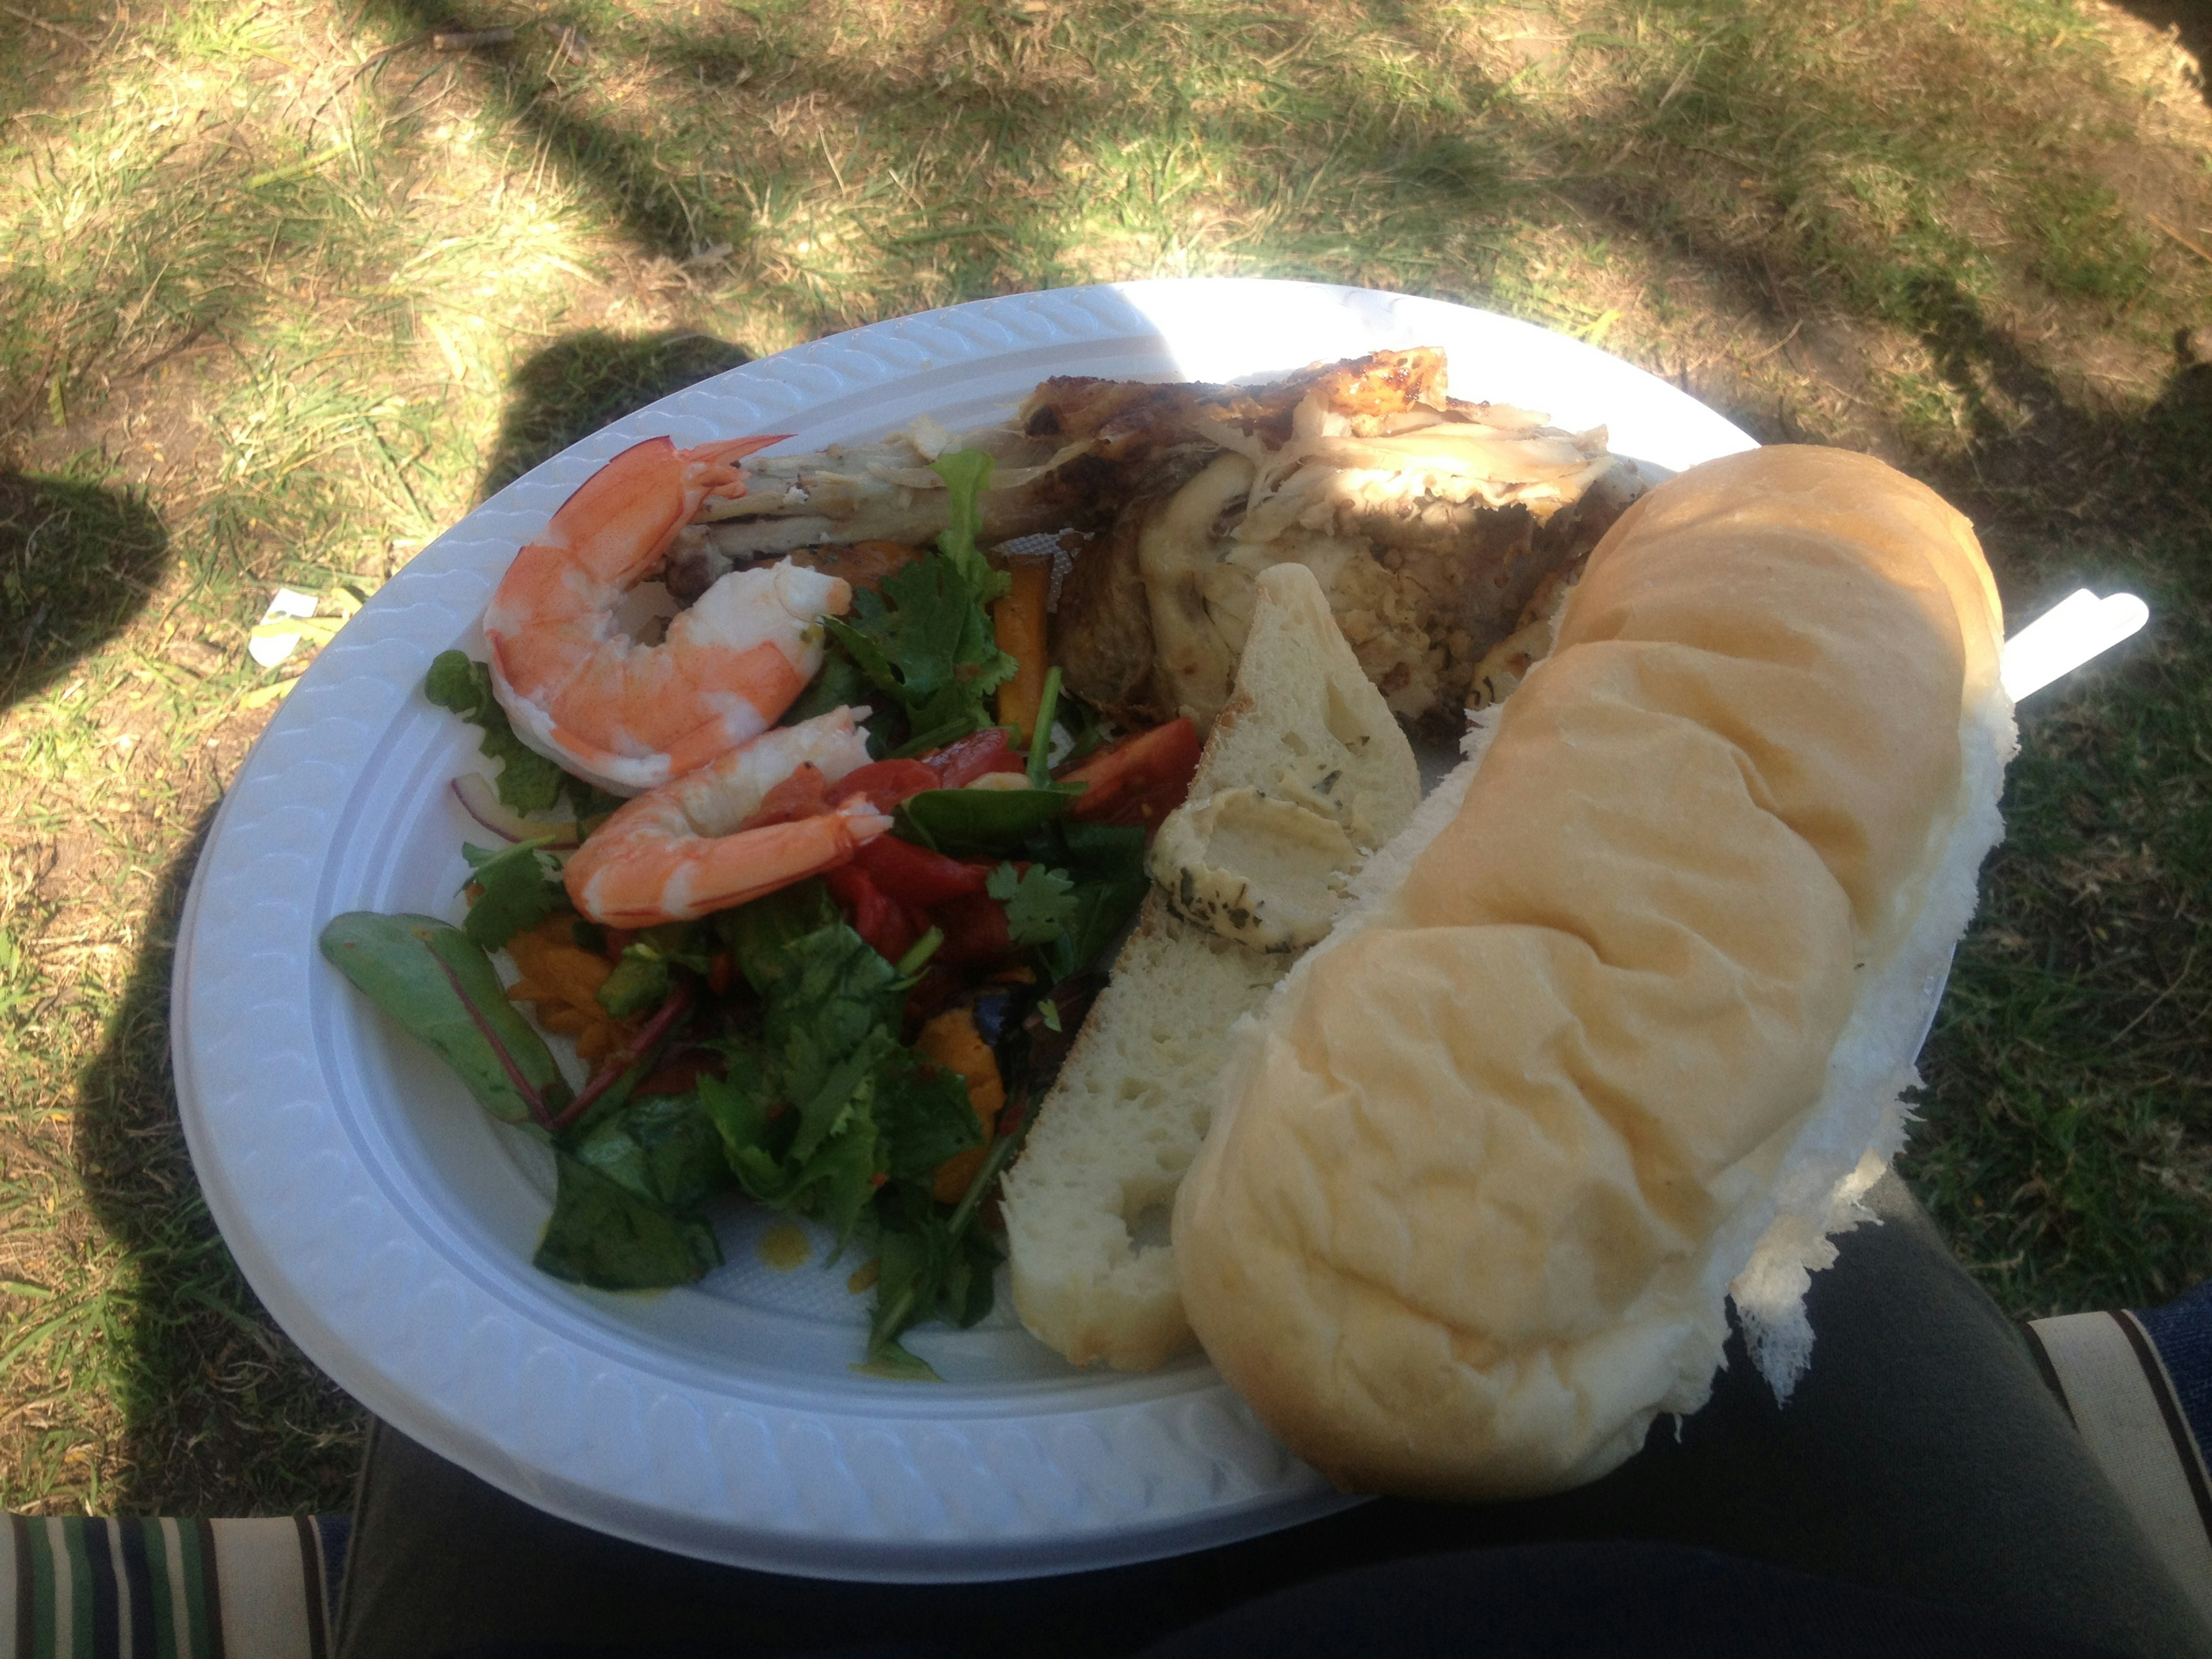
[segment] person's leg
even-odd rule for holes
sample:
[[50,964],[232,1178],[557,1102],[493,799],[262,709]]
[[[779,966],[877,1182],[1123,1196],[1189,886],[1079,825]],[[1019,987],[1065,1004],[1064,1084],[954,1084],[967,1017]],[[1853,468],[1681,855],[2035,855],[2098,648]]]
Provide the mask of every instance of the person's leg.
[[2039,1379],[2010,1323],[1950,1256],[1927,1218],[1893,1177],[1875,1193],[1884,1222],[1844,1237],[1838,1266],[1814,1278],[1814,1364],[1788,1407],[1777,1407],[1735,1341],[1710,1407],[1681,1426],[1662,1420],[1638,1458],[1590,1487],[1525,1504],[1463,1506],[1384,1501],[1270,1537],[1170,1561],[1056,1579],[946,1588],[830,1585],[704,1565],[611,1540],[541,1515],[384,1430],[372,1442],[342,1613],[339,1659],[413,1658],[501,1641],[690,1644],[760,1655],[902,1640],[975,1655],[1119,1655],[1256,1596],[1349,1568],[1455,1549],[1567,1540],[1647,1539],[1712,1548],[2080,1642],[2151,1656],[2212,1654],[2212,1644]]
[[1808,1305],[1816,1340],[1811,1366],[1788,1406],[1778,1407],[1735,1340],[1711,1406],[1674,1431],[1662,1421],[1637,1458],[1590,1488],[1492,1512],[1485,1542],[1525,1537],[1640,1537],[1701,1545],[2052,1632],[2083,1643],[2159,1655],[2212,1652],[2212,1641],[2044,1382],[2018,1330],[1960,1267],[1902,1182],[1891,1175],[1869,1196],[1882,1222],[1841,1237],[1838,1265],[1814,1277]]
[[1243,1605],[1145,1649],[1140,1659],[1364,1659],[1380,1652],[1395,1659],[1456,1659],[1477,1650],[1486,1659],[1724,1659],[1729,1656],[1787,1656],[1787,1659],[2112,1659],[2112,1650],[2083,1646],[1908,1599],[1709,1551],[1663,1543],[1581,1542],[1487,1548],[1391,1563],[1343,1573]]

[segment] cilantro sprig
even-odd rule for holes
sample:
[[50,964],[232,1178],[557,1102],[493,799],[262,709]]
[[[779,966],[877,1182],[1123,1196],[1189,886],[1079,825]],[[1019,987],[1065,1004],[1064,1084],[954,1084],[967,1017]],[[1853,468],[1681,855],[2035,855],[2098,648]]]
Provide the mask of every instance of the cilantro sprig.
[[[941,456],[933,469],[945,480],[951,522],[935,548],[884,579],[879,591],[858,592],[850,617],[826,619],[828,632],[842,654],[825,665],[825,677],[864,684],[880,713],[872,736],[894,752],[915,753],[942,745],[991,724],[991,695],[1018,670],[1016,660],[997,647],[987,606],[1007,590],[1009,577],[991,568],[975,542],[981,526],[980,495],[994,463],[984,451],[964,450]],[[897,730],[884,735],[884,714],[895,714]]]
[[464,842],[462,851],[471,869],[469,882],[480,890],[465,920],[464,930],[473,943],[487,951],[501,948],[514,936],[537,926],[568,902],[552,860],[539,851],[550,837],[539,837],[495,851]]
[[842,1244],[858,1241],[873,1249],[878,1262],[878,1301],[867,1359],[906,1372],[919,1365],[897,1343],[910,1325],[938,1315],[969,1325],[988,1310],[996,1248],[980,1234],[969,1239],[947,1231],[947,1217],[931,1196],[932,1173],[950,1156],[981,1143],[981,1131],[961,1077],[921,1063],[897,1038],[907,980],[850,927],[837,921],[781,942],[772,970],[757,978],[764,1003],[759,1034],[726,1041],[730,1065],[726,1078],[702,1077],[698,1097],[718,1130],[738,1183],[757,1200],[830,1225]]
[[1065,871],[1034,864],[1019,872],[1012,863],[1002,863],[987,878],[986,892],[1005,907],[1012,942],[1023,946],[1046,945],[1063,938],[1074,924],[1082,907],[1074,896],[1075,880]]

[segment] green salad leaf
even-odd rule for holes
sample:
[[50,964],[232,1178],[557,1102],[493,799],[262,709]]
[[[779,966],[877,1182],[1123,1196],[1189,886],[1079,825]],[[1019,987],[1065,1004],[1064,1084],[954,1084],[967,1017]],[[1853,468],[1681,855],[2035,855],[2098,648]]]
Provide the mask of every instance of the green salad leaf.
[[333,918],[319,935],[319,950],[373,1004],[443,1059],[485,1109],[504,1121],[520,1124],[550,1120],[573,1097],[543,1038],[507,998],[487,955],[461,928],[425,915],[351,912]]
[[744,976],[757,994],[764,994],[790,966],[787,948],[799,938],[842,923],[842,918],[823,883],[817,878],[790,886],[711,918]]
[[610,1116],[597,1118],[574,1148],[575,1157],[639,1198],[672,1211],[688,1211],[734,1184],[716,1124],[694,1091],[673,1095],[658,1094],[635,1099]]
[[471,868],[471,882],[481,890],[463,925],[471,941],[487,951],[501,948],[515,935],[537,926],[558,908],[569,907],[553,862],[538,851],[548,838],[538,838],[495,851],[463,843],[462,852]]
[[493,692],[489,667],[456,649],[441,653],[432,662],[422,685],[426,700],[480,727],[479,752],[501,764],[495,785],[501,803],[520,813],[550,811],[565,795],[580,823],[603,817],[622,805],[619,799],[572,775],[521,742]]
[[903,738],[893,745],[901,752],[916,752],[948,743],[991,724],[990,696],[1017,671],[1015,659],[997,647],[987,605],[1007,589],[1009,578],[990,568],[974,539],[981,526],[980,495],[994,463],[983,451],[961,451],[940,457],[933,467],[946,482],[951,525],[931,550],[885,578],[878,591],[857,592],[849,617],[825,619],[830,635],[842,651],[842,659],[824,672],[840,678],[840,688],[858,696],[865,685],[869,700],[903,715]]
[[1075,921],[1082,908],[1074,895],[1076,883],[1066,872],[1034,863],[1019,873],[1012,863],[1002,863],[987,878],[986,891],[1006,908],[1010,934],[1016,945],[1043,945],[1061,938]]
[[708,970],[718,936],[712,925],[705,921],[664,923],[642,931],[623,948],[611,973],[597,993],[597,1001],[617,1019],[641,1014],[662,1006],[673,988],[672,969],[679,966],[702,975]]
[[693,1282],[723,1262],[722,1253],[710,1227],[697,1217],[678,1212],[640,1194],[611,1171],[556,1147],[556,1196],[554,1209],[533,1260],[535,1267],[556,1278],[603,1290],[659,1289]]
[[[862,1237],[880,1250],[915,1218],[941,1212],[930,1194],[933,1171],[947,1157],[981,1143],[982,1134],[963,1078],[919,1062],[898,1039],[906,981],[841,919],[796,937],[781,933],[807,902],[801,900],[757,926],[776,939],[776,970],[760,976],[763,1006],[760,1034],[726,1040],[720,1045],[729,1063],[724,1077],[702,1077],[697,1094],[739,1184],[755,1199],[832,1226],[842,1243]],[[912,1302],[874,1350],[940,1304]]]
[[937,1316],[963,1328],[972,1326],[991,1311],[994,1275],[1003,1256],[987,1233],[970,1225],[954,1225],[965,1219],[939,1206],[918,1205],[909,1200],[902,1204],[896,1226],[886,1225],[878,1242],[879,1273],[870,1334],[870,1360],[880,1360],[913,1324]]
[[898,803],[893,811],[894,830],[900,837],[954,857],[1003,856],[1020,849],[1048,824],[1065,818],[1081,792],[1079,786],[1053,786],[1042,789],[938,789],[921,792]]

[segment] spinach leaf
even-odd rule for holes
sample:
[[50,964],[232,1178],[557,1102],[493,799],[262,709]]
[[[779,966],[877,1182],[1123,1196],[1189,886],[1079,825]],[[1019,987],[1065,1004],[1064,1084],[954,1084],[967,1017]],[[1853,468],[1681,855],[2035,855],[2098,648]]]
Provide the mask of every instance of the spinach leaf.
[[733,1184],[717,1125],[695,1093],[656,1095],[635,1101],[609,1118],[597,1121],[574,1147],[574,1157],[641,1198],[675,1212],[690,1211],[706,1199]]
[[1066,817],[1080,790],[1055,786],[1044,789],[945,789],[922,791],[897,804],[893,812],[895,831],[902,837],[954,857],[1006,855],[1018,849],[1047,826]]
[[556,1147],[557,1186],[555,1207],[534,1258],[534,1266],[556,1278],[604,1290],[657,1289],[692,1283],[723,1262],[722,1254],[710,1228],[698,1218],[678,1214],[637,1194],[611,1174]]
[[565,794],[580,822],[602,818],[622,804],[619,799],[574,775],[527,746],[514,732],[510,720],[493,693],[489,666],[455,649],[438,654],[425,676],[423,693],[430,703],[454,713],[482,729],[478,751],[501,766],[494,783],[501,802],[519,812],[550,811]]
[[516,934],[535,927],[551,915],[556,907],[567,908],[568,901],[550,862],[538,851],[546,837],[517,843],[496,852],[464,842],[461,851],[471,867],[471,881],[481,890],[463,925],[471,941],[487,951],[501,948]]
[[501,1121],[516,1123],[550,1120],[573,1097],[542,1038],[508,1000],[486,954],[459,929],[429,916],[354,912],[337,916],[325,927],[318,942],[322,953],[380,1010],[446,1061],[483,1107]]

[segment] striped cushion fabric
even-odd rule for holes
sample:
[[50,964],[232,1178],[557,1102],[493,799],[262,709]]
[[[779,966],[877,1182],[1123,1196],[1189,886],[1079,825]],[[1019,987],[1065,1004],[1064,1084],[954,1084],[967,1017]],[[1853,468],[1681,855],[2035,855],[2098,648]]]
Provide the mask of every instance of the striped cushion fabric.
[[2212,1621],[2212,1476],[2208,1476],[2207,1451],[2212,1449],[2212,1282],[2158,1310],[2080,1314],[2036,1321],[2030,1328],[2031,1342],[2088,1447],[2179,1582]]
[[231,1520],[37,1517],[9,1514],[0,1519],[0,1659],[325,1659],[349,1524],[348,1516]]

